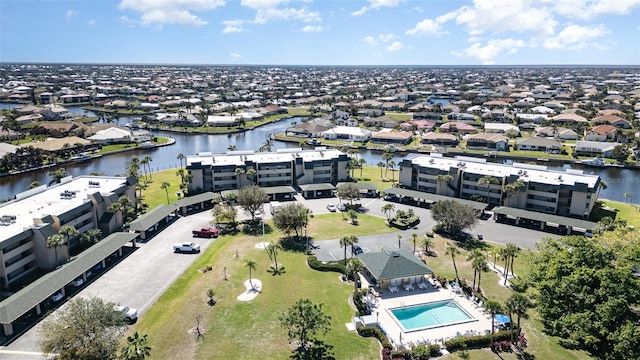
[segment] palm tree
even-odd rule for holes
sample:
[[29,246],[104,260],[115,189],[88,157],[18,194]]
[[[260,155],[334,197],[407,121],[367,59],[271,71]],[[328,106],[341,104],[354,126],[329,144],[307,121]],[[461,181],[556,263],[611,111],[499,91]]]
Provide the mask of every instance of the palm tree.
[[421,244],[422,248],[423,247],[426,254],[429,254],[430,252],[430,248],[433,244],[433,240],[430,238],[426,236],[422,239]]
[[282,246],[278,243],[270,242],[265,248],[270,260],[274,261],[273,269],[276,274],[279,270],[279,265],[277,259],[277,254],[279,249],[282,249]]
[[179,153],[177,156],[177,158],[180,162],[180,167],[184,167],[183,166],[182,164],[184,159],[185,159],[185,155],[183,153]]
[[395,182],[395,170],[394,168],[396,164],[394,161],[389,161],[388,165],[391,170],[392,174],[392,183]]
[[365,164],[366,166],[366,160],[363,158],[359,158],[358,161],[360,172],[360,178],[364,177],[363,176],[363,168]]
[[149,356],[151,352],[152,348],[148,344],[148,335],[146,334],[141,337],[137,331],[132,336],[128,336],[126,346],[121,349],[120,359],[125,360],[142,360]]
[[215,299],[214,301],[215,293],[215,292],[213,288],[209,288],[206,293],[207,297],[209,298],[208,303],[211,305],[215,305]]
[[526,319],[529,317],[527,312],[529,308],[533,307],[533,304],[529,298],[525,295],[521,293],[516,292],[511,295],[507,300],[506,305],[512,309],[512,313],[517,316],[517,327],[520,333],[520,322],[521,318]]
[[517,191],[523,187],[524,187],[524,182],[523,182],[519,179],[511,183],[503,185],[503,192],[506,196],[508,198],[512,196]]
[[393,160],[393,155],[391,151],[392,150],[387,150],[386,148],[384,153],[383,151],[382,158],[385,162],[385,179],[387,176],[387,171],[389,167],[389,162],[392,158]]
[[50,176],[54,179],[48,184],[50,185],[54,183],[60,183],[61,179],[69,175],[65,168],[61,168],[55,171],[49,172],[49,176]]
[[504,249],[505,263],[505,277],[504,284],[506,285],[508,274],[509,276],[509,270],[511,271],[511,275],[514,276],[514,272],[513,267],[514,260],[521,249],[512,243],[508,243]]
[[170,187],[170,183],[166,182],[163,182],[160,187],[160,188],[165,190],[167,202],[168,205],[169,203],[168,188]]
[[438,184],[443,183],[448,183],[454,179],[452,175],[446,174],[439,174],[436,176],[436,180]]
[[245,267],[249,268],[249,281],[253,290],[254,286],[252,282],[252,270],[256,270],[256,266],[257,264],[254,260],[250,259],[246,259],[244,265]]
[[361,261],[357,258],[353,259],[351,259],[347,264],[345,268],[345,272],[348,277],[353,278],[354,286],[354,294],[356,294],[358,289],[357,284],[357,274],[361,271],[362,271],[364,267]]
[[384,204],[381,209],[381,210],[385,215],[387,218],[387,222],[390,222],[390,216],[393,212],[395,210],[395,206],[393,204],[390,203]]
[[146,166],[148,170],[147,172],[149,175],[149,183],[152,179],[152,173],[150,165],[150,162],[152,162],[152,160],[151,156],[146,155],[141,161],[141,165]]
[[227,150],[230,151],[236,151],[237,149],[236,145],[228,145]]
[[57,267],[58,262],[57,255],[57,249],[58,247],[63,245],[64,243],[64,238],[62,235],[58,234],[53,234],[47,238],[46,245],[49,248],[54,247],[55,257],[55,263]]
[[484,258],[484,256],[481,251],[482,250],[475,248],[477,249],[474,249],[469,253],[467,257],[467,261],[472,261],[472,268],[474,269],[474,273],[472,289],[475,289],[476,280],[477,276],[477,270],[473,265],[476,259],[481,257]]
[[499,184],[499,182],[495,177],[488,175],[486,175],[477,180],[477,184],[480,186],[485,186],[487,189],[487,197],[486,199],[488,204],[490,201],[489,197],[490,193],[490,185],[495,184]]
[[491,334],[490,343],[494,343],[493,342],[495,327],[495,315],[501,311],[502,311],[502,307],[500,303],[497,301],[493,299],[489,299],[485,304],[485,311],[487,311],[491,316],[491,320],[492,324],[491,329]]
[[375,165],[380,168],[380,177],[382,180],[383,176],[383,172],[382,171],[385,166],[385,163],[381,162],[379,162]]
[[412,238],[413,246],[413,251],[415,255],[416,250],[416,246],[418,234],[414,232],[414,233],[411,234]]
[[60,229],[59,234],[65,237],[65,243],[67,244],[67,248],[69,246],[69,242],[71,237],[76,236],[80,233],[78,231],[75,227],[71,226],[64,226]]
[[347,247],[351,246],[356,243],[357,243],[358,239],[358,238],[352,235],[348,236],[346,236],[342,237],[339,241],[340,246],[343,247],[344,253],[344,260],[345,266],[347,263]]
[[39,181],[35,181],[33,182],[29,185],[27,189],[32,189],[37,187],[41,185],[41,183]]
[[482,251],[478,249],[474,249],[469,255],[467,259],[472,261],[472,267],[474,270],[473,289],[476,289],[476,276],[478,280],[477,285],[478,283],[477,289],[480,290],[481,277],[481,273],[489,270],[487,264],[486,257]]
[[451,255],[452,260],[456,276],[456,280],[460,279],[459,278],[457,268],[455,261],[455,256],[460,254],[460,252],[457,246],[453,245],[449,245],[446,249],[445,255]]

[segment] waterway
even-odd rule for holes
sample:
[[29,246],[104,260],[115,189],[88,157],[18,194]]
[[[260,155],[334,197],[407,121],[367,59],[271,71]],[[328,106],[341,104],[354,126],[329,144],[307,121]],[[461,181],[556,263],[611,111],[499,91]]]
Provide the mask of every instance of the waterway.
[[[235,145],[238,150],[256,150],[273,134],[282,132],[294,122],[300,123],[302,118],[294,117],[254,129],[243,133],[215,135],[174,133],[163,131],[152,131],[156,135],[173,138],[177,141],[174,145],[149,149],[140,149],[130,152],[108,155],[88,162],[64,165],[67,172],[74,176],[84,175],[93,172],[108,175],[118,175],[124,173],[127,162],[134,156],[142,157],[147,156],[152,157],[151,166],[154,171],[164,170],[179,167],[179,161],[176,156],[181,153],[186,156],[202,152],[225,153],[230,145]],[[581,168],[585,173],[599,175],[608,184],[608,188],[601,191],[601,198],[624,202],[632,202],[640,205],[640,171],[621,168],[606,168],[578,167],[572,164],[545,164],[549,169],[563,171],[568,168]],[[48,173],[57,169],[56,167],[45,170],[35,171],[17,175],[0,178],[0,199],[12,197],[17,193],[24,191],[33,182],[48,183],[51,179]],[[366,160],[366,164],[374,166],[382,160],[380,153],[361,149],[359,156]],[[273,145],[273,150],[290,147],[299,147],[293,143],[286,143],[275,141]],[[70,112],[91,116],[95,116],[94,112],[86,112],[80,107],[68,107]],[[119,121],[122,126],[132,120],[124,115]],[[400,162],[403,155],[397,154],[394,160],[396,164]],[[9,107],[14,104],[0,104],[0,109]],[[625,193],[629,193],[631,197],[625,197]]]

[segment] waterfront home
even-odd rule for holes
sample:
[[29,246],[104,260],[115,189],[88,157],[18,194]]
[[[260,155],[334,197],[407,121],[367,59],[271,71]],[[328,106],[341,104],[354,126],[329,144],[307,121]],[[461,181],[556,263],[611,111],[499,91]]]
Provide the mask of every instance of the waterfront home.
[[508,149],[509,138],[503,135],[494,133],[478,133],[480,134],[469,135],[465,138],[467,142],[467,149],[485,149],[501,151],[507,151]]
[[617,128],[629,129],[633,126],[626,120],[618,115],[611,114],[609,115],[604,115],[596,117],[592,119],[592,123],[595,125],[605,124],[609,124]]
[[585,130],[584,136],[584,140],[589,141],[603,141],[612,140],[615,138],[617,130],[615,126],[607,124],[603,124],[592,127],[591,129]]
[[365,142],[369,140],[373,133],[369,130],[357,127],[338,126],[336,127],[322,132],[322,137],[329,140],[343,139],[361,142]]
[[459,133],[466,134],[473,133],[477,133],[478,129],[471,125],[464,122],[458,121],[450,121],[439,126],[440,132]]
[[421,143],[426,144],[430,144],[444,146],[457,146],[459,142],[458,136],[452,134],[444,133],[429,132],[421,136]]
[[585,141],[576,141],[574,153],[579,156],[590,156],[607,158],[611,157],[612,152],[615,147],[622,144],[614,142]]
[[321,137],[323,132],[328,131],[331,127],[331,123],[327,120],[323,120],[317,121],[315,120],[310,122],[298,124],[289,128],[285,132],[287,136],[305,137],[313,137],[311,138]]
[[408,131],[421,130],[419,131],[431,130],[435,127],[435,122],[431,121],[421,120],[412,120],[410,121],[401,123],[400,125],[400,129],[404,131]]
[[548,153],[558,154],[561,152],[562,144],[561,142],[550,138],[544,137],[531,137],[518,140],[517,145],[517,150],[534,151],[542,151]]
[[413,139],[413,132],[380,131],[376,133],[372,134],[371,139],[372,142],[383,143],[396,143],[404,145],[410,144]]
[[486,133],[497,133],[504,134],[510,131],[514,132],[519,135],[520,131],[519,127],[516,126],[511,124],[501,123],[485,123],[484,125],[484,129]]
[[102,144],[128,143],[132,143],[132,136],[131,131],[114,126],[109,128],[97,131],[94,135],[87,138],[90,140]]
[[578,134],[573,130],[562,127],[558,127],[554,128],[554,127],[549,126],[545,127],[536,128],[536,136],[548,137],[557,138],[564,140],[578,140]]
[[230,127],[236,125],[238,118],[237,116],[228,115],[224,116],[218,115],[209,115],[207,118],[207,125],[210,126],[219,127],[223,127],[225,126]]

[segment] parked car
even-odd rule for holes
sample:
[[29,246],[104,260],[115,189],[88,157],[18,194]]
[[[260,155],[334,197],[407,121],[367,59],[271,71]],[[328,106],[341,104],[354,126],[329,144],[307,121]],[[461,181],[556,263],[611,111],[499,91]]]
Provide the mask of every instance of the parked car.
[[195,253],[200,252],[200,245],[192,242],[184,242],[186,243],[182,243],[174,244],[173,247],[174,252],[179,253],[187,252],[190,253]]
[[129,324],[131,324],[137,320],[138,313],[138,309],[132,308],[125,306],[119,305],[114,306],[114,308],[115,312],[121,312],[125,317],[125,321]]
[[356,256],[363,253],[364,252],[362,248],[358,245],[357,244],[353,244],[352,247],[352,255],[355,256]]
[[336,212],[337,210],[337,208],[335,204],[331,203],[330,203],[328,204],[327,205],[327,209],[331,212]]
[[62,291],[59,291],[55,293],[49,298],[53,303],[61,301],[64,297]]
[[347,208],[346,204],[342,203],[338,206],[338,209],[341,211],[346,211],[347,209]]
[[73,287],[78,287],[82,286],[84,282],[83,278],[80,277],[73,280],[68,284]]
[[396,200],[396,195],[392,194],[385,194],[383,197],[383,199],[388,201],[395,200]]

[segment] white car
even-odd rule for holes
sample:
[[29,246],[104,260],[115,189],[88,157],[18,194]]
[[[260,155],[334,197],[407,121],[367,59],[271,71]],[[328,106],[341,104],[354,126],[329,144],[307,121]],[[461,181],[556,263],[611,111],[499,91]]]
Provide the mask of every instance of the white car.
[[78,278],[73,280],[68,284],[73,287],[78,287],[82,286],[84,282],[83,278]]
[[341,211],[347,211],[347,207],[346,204],[342,203],[338,206],[338,209]]
[[64,297],[63,293],[59,291],[60,292],[57,292],[50,297],[50,300],[53,302],[57,302],[63,299]]
[[134,308],[132,308],[125,306],[119,305],[114,306],[114,308],[115,312],[121,312],[125,317],[126,322],[130,324],[136,321],[137,319],[138,314],[138,310]]
[[337,210],[337,208],[335,204],[331,203],[330,203],[328,204],[327,205],[327,209],[331,212],[336,212]]

